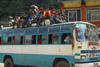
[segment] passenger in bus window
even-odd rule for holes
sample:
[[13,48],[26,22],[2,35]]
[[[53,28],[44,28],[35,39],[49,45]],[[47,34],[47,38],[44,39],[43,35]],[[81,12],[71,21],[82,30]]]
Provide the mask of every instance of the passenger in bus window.
[[59,38],[58,34],[53,34],[52,40],[52,44],[59,44]]
[[41,41],[41,39],[38,39],[40,40],[36,43],[38,44],[42,44]]
[[8,44],[11,44],[11,37],[8,37]]
[[15,43],[15,37],[13,37],[13,46]]
[[70,44],[72,40],[71,35],[72,34],[67,34],[66,38],[64,40],[65,44]]

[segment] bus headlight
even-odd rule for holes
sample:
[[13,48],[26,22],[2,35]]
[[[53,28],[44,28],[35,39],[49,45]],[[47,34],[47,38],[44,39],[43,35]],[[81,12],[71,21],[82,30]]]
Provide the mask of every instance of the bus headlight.
[[81,60],[86,60],[86,56],[85,55],[81,55]]

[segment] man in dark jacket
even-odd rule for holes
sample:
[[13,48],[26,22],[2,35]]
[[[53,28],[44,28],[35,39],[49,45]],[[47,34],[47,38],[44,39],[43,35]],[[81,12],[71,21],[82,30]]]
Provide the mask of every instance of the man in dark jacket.
[[60,23],[59,17],[60,18],[58,14],[58,11],[56,11],[54,16],[53,17],[52,21],[53,25],[55,23]]

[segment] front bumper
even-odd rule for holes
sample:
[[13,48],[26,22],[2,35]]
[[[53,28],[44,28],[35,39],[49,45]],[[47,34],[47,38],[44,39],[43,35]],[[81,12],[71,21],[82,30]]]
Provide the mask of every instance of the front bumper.
[[76,62],[75,67],[100,67],[100,62],[94,62],[90,63],[77,63]]

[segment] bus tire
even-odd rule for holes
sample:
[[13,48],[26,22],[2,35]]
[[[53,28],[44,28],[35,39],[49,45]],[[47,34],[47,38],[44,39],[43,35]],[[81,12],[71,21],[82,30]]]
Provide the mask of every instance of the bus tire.
[[57,67],[70,67],[68,63],[69,62],[64,61],[60,61],[54,66]]
[[13,62],[11,58],[7,58],[4,63],[4,67],[14,67],[14,66]]

